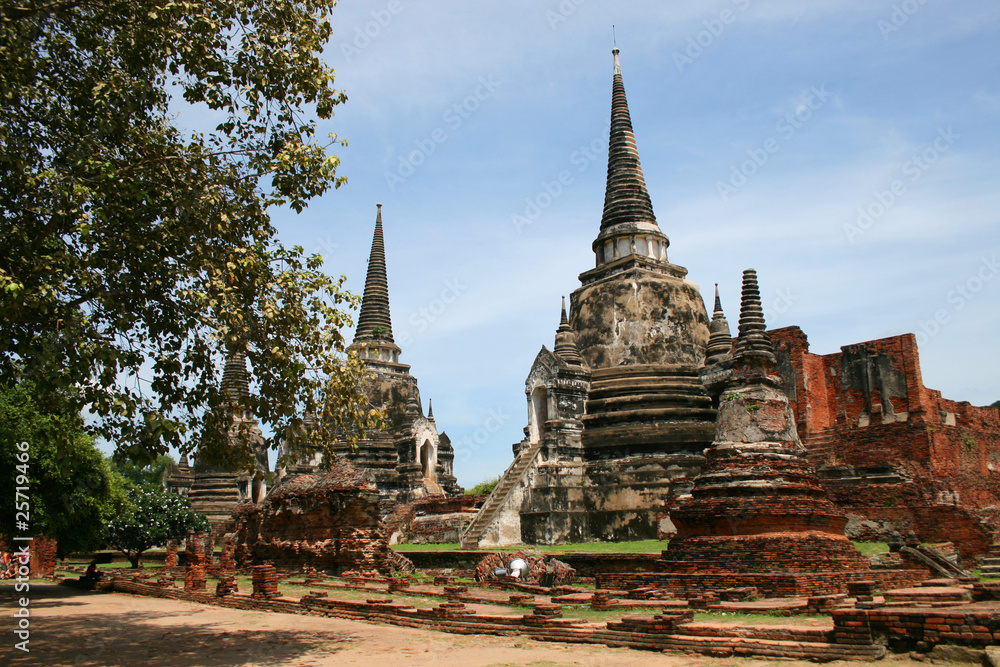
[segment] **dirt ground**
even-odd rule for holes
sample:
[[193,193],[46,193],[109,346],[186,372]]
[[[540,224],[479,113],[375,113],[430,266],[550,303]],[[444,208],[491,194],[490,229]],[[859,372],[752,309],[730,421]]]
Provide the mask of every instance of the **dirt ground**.
[[[148,667],[213,667],[222,665],[312,667],[327,665],[370,665],[380,667],[402,665],[458,667],[521,665],[551,667],[575,665],[594,666],[695,666],[731,667],[772,664],[776,667],[805,667],[810,662],[709,658],[586,645],[539,642],[518,637],[470,636],[328,618],[234,610],[192,603],[118,594],[87,593],[53,585],[31,585],[31,624],[30,653],[26,654],[13,648],[13,586],[0,586],[4,631],[0,654],[0,665],[112,665]],[[920,664],[903,657],[892,657],[874,664],[887,667]],[[872,663],[832,662],[831,666]]]

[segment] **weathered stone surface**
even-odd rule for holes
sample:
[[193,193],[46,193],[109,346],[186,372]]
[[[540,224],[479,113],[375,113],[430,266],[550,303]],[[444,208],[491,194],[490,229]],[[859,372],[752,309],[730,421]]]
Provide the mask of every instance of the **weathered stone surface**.
[[555,339],[555,355],[544,348],[536,358],[525,385],[529,416],[525,440],[513,446],[517,459],[502,483],[503,493],[490,498],[462,541],[464,545],[485,544],[504,527],[518,529],[525,543],[559,543],[569,541],[656,539],[661,509],[697,470],[704,448],[711,442],[715,411],[699,377],[709,337],[708,317],[698,287],[685,279],[687,270],[667,261],[668,238],[657,225],[641,170],[616,50],[606,195],[601,227],[593,246],[597,267],[580,274],[581,287],[572,293],[568,320],[564,312]]
[[237,512],[236,559],[243,566],[270,563],[284,570],[300,569],[305,565],[337,575],[350,571],[368,576],[377,576],[389,573],[388,546],[379,515],[379,491],[369,476],[348,461],[338,460],[331,469],[320,473],[304,473],[287,479],[273,489],[261,505],[243,505]]
[[[357,354],[372,376],[366,389],[371,406],[385,410],[387,426],[386,431],[369,433],[354,446],[345,441],[335,444],[333,448],[338,457],[350,460],[358,467],[369,470],[387,509],[394,503],[407,503],[430,496],[461,495],[462,491],[453,473],[454,452],[447,434],[438,432],[431,408],[424,415],[416,378],[410,374],[410,366],[399,362],[401,349],[394,341],[391,323],[381,205],[379,203],[358,327],[348,352]],[[318,456],[303,458],[287,469],[292,474],[317,471],[322,467]]]
[[[698,587],[696,575],[703,573],[741,575],[772,573],[794,574],[854,574],[853,580],[867,579],[868,563],[842,533],[847,519],[829,499],[805,457],[806,452],[799,441],[790,404],[773,373],[774,355],[764,330],[755,272],[745,271],[739,336],[728,385],[719,408],[714,442],[706,452],[706,464],[695,481],[690,497],[678,499],[669,515],[677,530],[663,555],[664,569],[673,575],[689,574],[691,587]],[[829,580],[829,591],[812,585],[810,595],[843,592],[844,580]],[[732,576],[733,586],[756,585],[752,576],[740,584],[740,576]]]
[[983,665],[986,654],[983,650],[960,646],[940,644],[934,647],[927,656],[932,664],[955,665],[961,664]]
[[693,283],[660,271],[636,268],[629,271],[610,275],[602,280],[579,288],[571,297],[570,324],[576,332],[578,348],[587,365],[593,370],[641,364],[684,366],[695,369],[703,365],[709,337],[708,316],[701,295]]
[[848,533],[856,539],[885,540],[894,531],[915,531],[922,542],[956,542],[967,565],[974,555],[985,553],[1000,523],[1000,412],[942,398],[940,393],[923,386],[915,336],[907,334],[845,346],[839,352],[822,356],[811,353],[806,335],[795,326],[769,332],[775,343],[779,377],[794,406],[798,430],[823,484],[835,502],[853,517]]
[[477,507],[483,503],[484,495],[463,495],[451,497],[432,497],[397,506],[385,519],[385,529],[389,537],[389,544],[404,543],[422,544],[427,543],[447,543],[458,542],[461,534],[476,515]]

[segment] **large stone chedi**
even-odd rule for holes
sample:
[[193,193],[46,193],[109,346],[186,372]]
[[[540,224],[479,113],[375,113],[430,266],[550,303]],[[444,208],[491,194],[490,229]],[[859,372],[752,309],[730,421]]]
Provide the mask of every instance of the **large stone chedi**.
[[[406,503],[430,496],[455,495],[463,493],[453,474],[454,453],[447,434],[438,432],[431,408],[424,416],[416,378],[410,374],[410,366],[399,362],[400,348],[394,341],[389,301],[381,204],[378,204],[375,228],[357,329],[349,351],[357,353],[373,377],[369,394],[372,405],[386,409],[387,429],[381,432],[372,432],[358,442],[357,452],[352,450],[346,441],[334,446],[338,456],[351,460],[359,469],[369,471],[383,499]],[[289,468],[288,473],[312,472],[320,467],[320,461],[306,461]]]
[[240,502],[258,503],[266,496],[269,471],[268,450],[257,422],[246,407],[246,402],[250,395],[249,375],[245,353],[236,352],[227,359],[224,369],[221,387],[226,403],[224,408],[233,414],[233,428],[225,435],[236,446],[241,439],[247,438],[255,456],[254,471],[229,471],[199,460],[190,465],[187,456],[182,456],[179,464],[173,464],[164,471],[163,485],[169,492],[188,497],[191,501],[191,508],[208,519],[215,534],[220,535],[232,527],[231,513]]
[[698,378],[709,339],[709,319],[697,286],[686,279],[687,269],[667,261],[668,238],[657,224],[640,165],[618,57],[615,49],[606,195],[599,234],[593,243],[596,266],[580,275],[581,287],[571,295],[569,316],[560,324],[553,352],[542,347],[526,381],[529,417],[525,440],[513,446],[517,458],[462,539],[467,546],[512,543],[557,543],[571,541],[648,539],[657,537],[657,515],[677,490],[689,488],[688,476],[702,464],[702,452],[711,443],[715,411]]
[[846,581],[863,578],[868,563],[843,534],[847,518],[830,500],[805,457],[806,451],[799,439],[791,406],[775,372],[775,356],[764,325],[755,271],[744,271],[739,336],[729,371],[729,379],[721,397],[714,441],[705,454],[706,462],[689,497],[679,498],[669,514],[678,531],[663,554],[664,570],[677,576],[674,585],[694,593],[720,586],[755,586],[768,595],[793,594],[820,594],[842,590]]

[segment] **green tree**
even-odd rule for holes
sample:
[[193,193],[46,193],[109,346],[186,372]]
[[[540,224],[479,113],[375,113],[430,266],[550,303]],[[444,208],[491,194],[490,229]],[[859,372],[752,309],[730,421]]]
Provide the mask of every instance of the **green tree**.
[[116,515],[107,522],[104,532],[106,542],[127,557],[133,568],[139,567],[141,555],[151,547],[164,545],[168,539],[183,539],[189,530],[205,530],[208,526],[207,519],[191,510],[189,499],[165,491],[153,484],[130,485],[122,502],[118,505]]
[[[358,300],[321,271],[322,259],[279,244],[269,211],[283,205],[300,212],[310,199],[343,182],[336,172],[340,160],[327,152],[339,140],[316,138],[317,119],[327,119],[347,97],[333,87],[333,72],[319,57],[331,33],[329,14],[336,0],[65,0],[0,0],[0,287],[0,383],[29,378],[42,399],[58,394],[98,417],[93,429],[130,457],[146,464],[175,446],[210,463],[249,469],[254,460],[247,442],[232,448],[224,436],[233,423],[218,381],[224,358],[245,351],[253,367],[257,396],[246,406],[280,438],[290,438],[293,450],[304,439],[301,415],[322,416],[310,433],[327,452],[336,434],[352,439],[381,421],[360,395],[365,376],[356,358],[346,358],[342,330]],[[175,124],[179,120],[210,121],[212,129],[185,132]]]
[[[79,415],[50,406],[48,411],[39,408],[30,383],[0,390],[0,485],[7,491],[0,495],[0,533],[44,535],[57,539],[61,551],[87,550],[101,547],[101,534],[105,521],[113,515],[117,501],[124,497],[123,480],[111,471],[104,457],[84,431]],[[16,503],[28,504],[26,530],[19,530]],[[15,492],[19,487],[28,487],[19,498]]]
[[465,491],[465,495],[490,495],[500,481],[501,477],[497,475],[496,477],[487,479],[470,488]]
[[168,467],[177,462],[169,455],[160,455],[153,462],[143,466],[123,457],[109,459],[109,464],[112,469],[130,483],[138,485],[146,484],[160,486],[162,483],[164,472]]

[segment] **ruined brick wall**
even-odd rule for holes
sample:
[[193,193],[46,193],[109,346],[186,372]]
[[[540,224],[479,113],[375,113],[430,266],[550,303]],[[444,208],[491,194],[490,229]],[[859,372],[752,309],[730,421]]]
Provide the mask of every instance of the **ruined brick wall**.
[[899,530],[914,530],[923,541],[955,541],[966,557],[986,550],[1000,518],[995,507],[1000,506],[1000,412],[942,398],[940,393],[923,386],[915,335],[907,334],[845,346],[837,354],[821,355],[810,354],[806,335],[796,326],[769,331],[778,359],[778,369],[796,414],[796,425],[804,445],[824,463],[857,468],[889,466],[908,479],[907,485],[873,483],[870,479],[824,480],[824,485],[836,502],[847,511],[876,523],[896,523]]
[[395,543],[443,543],[458,542],[461,532],[474,518],[477,510],[485,500],[485,496],[469,494],[451,497],[431,497],[396,507],[385,519],[385,531],[391,542],[395,539]]
[[53,538],[42,536],[35,536],[30,543],[30,576],[33,578],[54,578],[55,572],[57,561],[57,541]]
[[287,478],[258,506],[241,508],[235,515],[237,523],[237,547],[235,557],[242,567],[271,563],[283,570],[299,570],[307,566],[339,575],[352,572],[370,576],[388,573],[388,546],[379,515],[379,493],[373,482],[349,462],[340,459],[330,471]]

